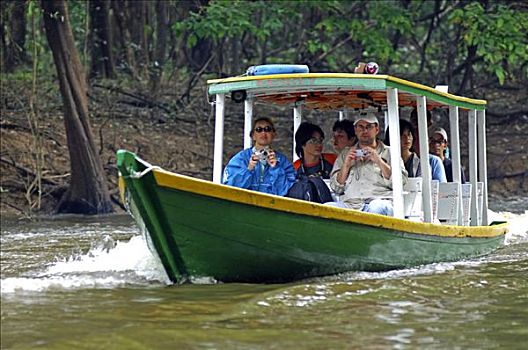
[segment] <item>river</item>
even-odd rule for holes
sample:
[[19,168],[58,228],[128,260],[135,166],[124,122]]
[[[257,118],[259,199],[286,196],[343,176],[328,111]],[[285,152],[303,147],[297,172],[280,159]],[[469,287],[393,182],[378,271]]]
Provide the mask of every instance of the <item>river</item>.
[[51,218],[28,221],[2,217],[1,238],[1,349],[425,349],[526,349],[528,340],[528,198],[523,198],[514,206],[510,200],[501,207],[510,211],[497,210],[496,215],[504,217],[511,223],[505,246],[493,254],[476,260],[426,265],[415,268],[381,273],[350,273],[287,284],[263,285],[239,284],[215,284],[205,281],[184,285],[171,285],[156,258],[152,253],[129,216]]

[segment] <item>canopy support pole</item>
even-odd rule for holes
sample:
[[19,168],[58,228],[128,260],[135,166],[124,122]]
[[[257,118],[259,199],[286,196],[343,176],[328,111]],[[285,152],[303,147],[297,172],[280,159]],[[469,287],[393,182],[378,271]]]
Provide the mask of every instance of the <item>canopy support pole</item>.
[[483,182],[482,195],[483,201],[481,217],[481,225],[486,226],[488,225],[488,210],[487,167],[487,159],[486,152],[487,148],[486,141],[486,123],[485,110],[478,110],[477,113],[477,126],[478,140],[480,145],[478,148],[478,167],[479,181]]
[[429,223],[433,222],[432,197],[431,182],[432,178],[428,156],[429,154],[428,142],[429,138],[428,133],[427,119],[426,102],[426,96],[417,96],[417,106],[418,126],[420,154],[420,163],[422,179],[422,203],[424,214],[424,221]]
[[251,129],[252,129],[253,107],[253,99],[251,98],[247,98],[244,102],[244,149],[250,148],[252,145],[252,139],[250,135]]
[[460,144],[459,139],[459,130],[458,126],[459,120],[459,111],[457,106],[449,106],[450,130],[450,150],[452,161],[453,178],[453,182],[461,182]]
[[222,177],[223,153],[224,122],[224,116],[225,94],[216,94],[215,111],[215,133],[214,150],[213,173],[213,183],[221,183]]
[[302,105],[296,103],[293,110],[293,138],[292,142],[293,146],[293,153],[292,158],[294,163],[297,159],[299,159],[295,151],[296,148],[295,135],[300,124],[301,124],[302,118]]
[[458,198],[459,204],[458,220],[458,225],[463,225],[463,215],[462,186],[461,171],[459,129],[459,111],[458,106],[449,106],[450,135],[450,145],[452,164],[452,177],[454,182],[459,184],[459,189],[458,193],[460,194]]
[[388,119],[391,126],[389,132],[390,144],[392,145],[390,148],[390,156],[392,185],[393,193],[393,209],[394,217],[404,219],[403,191],[401,161],[400,135],[399,124],[398,101],[398,89],[389,87],[387,90]]
[[469,145],[469,168],[471,187],[471,197],[470,220],[470,226],[479,226],[478,196],[477,177],[477,131],[476,114],[476,110],[472,109],[468,111],[468,123]]

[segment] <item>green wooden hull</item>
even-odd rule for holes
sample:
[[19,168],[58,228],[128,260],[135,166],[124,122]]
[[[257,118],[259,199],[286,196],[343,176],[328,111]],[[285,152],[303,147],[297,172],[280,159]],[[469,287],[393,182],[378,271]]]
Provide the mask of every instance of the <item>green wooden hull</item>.
[[444,261],[454,261],[488,254],[502,245],[507,228],[503,225],[475,228],[434,225],[414,222],[294,200],[216,184],[158,170],[148,171],[142,176],[137,176],[149,166],[129,152],[118,151],[118,167],[140,217],[144,222],[156,251],[172,281],[183,282],[192,277],[209,277],[226,282],[283,282],[350,271],[382,271]]

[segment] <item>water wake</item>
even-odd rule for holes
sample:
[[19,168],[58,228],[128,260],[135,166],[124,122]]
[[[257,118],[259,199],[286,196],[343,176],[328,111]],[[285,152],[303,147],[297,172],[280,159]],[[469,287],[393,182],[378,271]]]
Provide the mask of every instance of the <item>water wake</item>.
[[[153,254],[148,247],[148,243],[143,235],[136,235],[127,241],[114,241],[110,236],[106,235],[95,244],[88,252],[73,254],[69,258],[56,261],[40,272],[34,272],[18,277],[3,278],[1,282],[1,294],[14,293],[18,291],[43,291],[56,289],[109,288],[156,285],[162,286],[171,284],[157,255]],[[515,214],[508,212],[490,213],[491,220],[507,220],[510,224],[510,229],[505,239],[505,247],[495,253],[479,259],[464,261],[432,264],[406,269],[383,272],[351,272],[323,278],[324,282],[348,282],[364,280],[402,278],[410,276],[435,274],[444,273],[460,266],[475,266],[494,262],[501,263],[526,259],[526,245],[528,241],[528,210],[522,214]],[[217,282],[212,279],[190,279],[193,284],[213,284]]]
[[154,284],[171,284],[158,258],[150,252],[143,236],[133,236],[128,242],[119,241],[115,243],[108,237],[95,247],[91,249],[85,254],[77,254],[65,259],[51,264],[45,271],[30,277],[17,277],[3,279],[1,285],[1,294],[21,291],[43,291],[51,289],[94,288],[114,288],[122,286]]
[[528,242],[528,209],[522,214],[516,214],[508,212],[503,212],[499,213],[509,224],[509,231],[506,236],[505,241],[506,245]]

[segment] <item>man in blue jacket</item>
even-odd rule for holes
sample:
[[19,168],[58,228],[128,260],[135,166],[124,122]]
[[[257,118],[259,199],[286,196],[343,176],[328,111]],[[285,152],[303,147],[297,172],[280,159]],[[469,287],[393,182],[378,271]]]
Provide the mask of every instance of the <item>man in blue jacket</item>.
[[254,142],[254,146],[239,152],[229,161],[224,171],[223,178],[223,184],[282,196],[286,195],[291,186],[294,184],[296,176],[295,171],[290,161],[281,153],[275,151],[271,148],[271,144],[275,136],[275,129],[271,119],[263,117],[255,120],[252,131],[249,133]]

